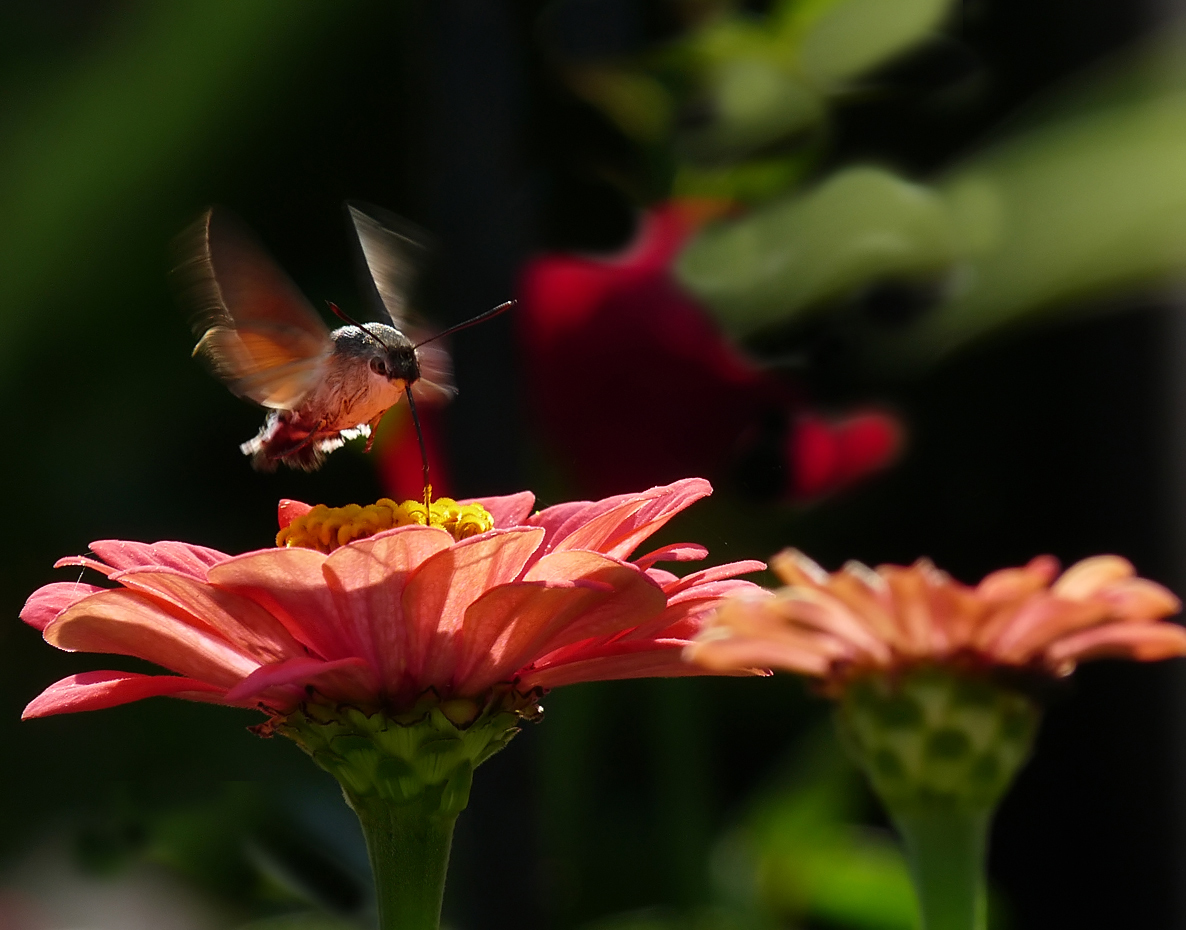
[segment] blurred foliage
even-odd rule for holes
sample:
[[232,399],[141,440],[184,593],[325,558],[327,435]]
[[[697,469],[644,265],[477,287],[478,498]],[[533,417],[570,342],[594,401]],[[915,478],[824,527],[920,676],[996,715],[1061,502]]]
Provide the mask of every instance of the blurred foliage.
[[160,197],[176,196],[175,178],[213,152],[227,129],[267,103],[286,81],[285,59],[323,27],[333,7],[316,4],[293,5],[271,0],[243,4],[228,0],[183,0],[165,5],[141,3],[117,23],[110,23],[101,44],[67,68],[28,89],[31,99],[12,101],[18,115],[0,130],[0,214],[6,218],[0,233],[0,276],[7,282],[1,307],[0,370],[8,369],[37,317],[29,310],[53,305],[57,323],[78,326],[90,309],[84,287],[117,268],[110,262],[125,237],[150,213],[170,208]]
[[904,861],[890,833],[859,826],[869,802],[861,777],[844,754],[829,728],[809,734],[797,747],[790,764],[778,780],[751,801],[741,823],[720,841],[713,862],[718,883],[736,900],[748,897],[763,911],[785,924],[819,923],[856,930],[912,930],[917,924],[915,901]]
[[787,316],[820,309],[824,301],[884,277],[920,278],[945,272],[956,256],[956,232],[950,209],[938,193],[879,168],[856,167],[838,170],[811,191],[771,203],[739,221],[718,226],[699,236],[684,252],[676,269],[681,281],[709,305],[736,332],[744,334],[786,320]]
[[[780,0],[761,15],[725,3],[687,4],[681,34],[627,59],[568,63],[571,84],[641,146],[654,173],[650,197],[713,196],[749,204],[754,209],[706,230],[690,243],[676,267],[678,278],[735,337],[776,334],[783,343],[818,319],[827,319],[872,365],[911,370],[1004,326],[1048,310],[1108,298],[1179,275],[1186,263],[1186,108],[1181,69],[1182,36],[1171,35],[1128,53],[1105,74],[1089,75],[1042,106],[1042,115],[980,146],[926,182],[875,164],[830,164],[829,127],[839,111],[877,86],[888,63],[921,51],[952,11],[942,0]],[[851,305],[873,289],[902,286],[927,292],[920,309],[890,322],[853,317]]]
[[82,816],[75,829],[75,852],[79,863],[88,873],[115,877],[135,863],[152,863],[167,868],[230,912],[259,916],[314,905],[323,922],[363,914],[370,900],[368,872],[357,826],[345,818],[318,816],[319,809],[339,805],[336,797],[319,798],[313,791],[283,799],[250,783],[227,783],[204,800],[178,803],[165,800],[150,805],[118,790],[106,805]]
[[625,61],[566,61],[570,86],[609,115],[622,131],[651,152],[658,188],[679,196],[713,196],[760,201],[797,180],[817,156],[825,136],[831,101],[853,91],[857,79],[930,37],[948,13],[951,0],[777,0],[761,15],[727,2],[683,5],[688,28],[678,37]]
[[917,915],[913,893],[903,858],[889,832],[859,826],[869,799],[860,776],[845,756],[828,727],[812,732],[795,746],[784,769],[748,802],[740,819],[715,841],[712,857],[712,901],[691,909],[647,909],[604,918],[587,925],[586,930],[760,930],[777,927],[829,926],[851,930],[916,930]]
[[838,300],[884,281],[937,281],[939,298],[909,325],[888,332],[872,330],[864,353],[875,360],[901,364],[929,361],[999,327],[1040,311],[1166,279],[1186,267],[1186,98],[1178,88],[1181,74],[1168,66],[1180,56],[1178,44],[1147,51],[1096,82],[1090,93],[1073,92],[1060,104],[1049,105],[1043,119],[970,156],[929,185],[914,183],[881,168],[843,168],[810,190],[773,201],[736,222],[707,231],[683,254],[678,269],[682,281],[715,310],[720,321],[739,336],[802,322],[805,317],[834,310]]

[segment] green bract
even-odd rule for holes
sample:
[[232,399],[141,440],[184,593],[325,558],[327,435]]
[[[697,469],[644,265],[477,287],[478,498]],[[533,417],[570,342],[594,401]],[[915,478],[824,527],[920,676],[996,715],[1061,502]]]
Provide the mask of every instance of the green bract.
[[992,809],[1028,757],[1039,720],[1039,709],[1029,697],[984,678],[963,676],[940,668],[921,668],[896,677],[870,676],[857,680],[847,688],[837,709],[840,733],[887,807],[895,812],[936,804]]
[[414,712],[392,717],[380,712],[368,714],[354,707],[311,704],[288,716],[275,730],[297,742],[317,763],[340,782],[347,797],[356,808],[359,801],[376,799],[395,804],[415,804],[425,811],[456,816],[468,803],[473,770],[508,743],[518,731],[519,714],[499,708],[483,708],[468,699],[426,703]]

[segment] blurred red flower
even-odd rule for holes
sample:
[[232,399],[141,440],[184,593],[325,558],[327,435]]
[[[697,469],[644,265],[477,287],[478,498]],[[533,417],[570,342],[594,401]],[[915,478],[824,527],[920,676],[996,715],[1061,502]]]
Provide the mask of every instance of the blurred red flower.
[[722,334],[706,312],[676,284],[669,267],[688,236],[723,209],[718,201],[672,201],[646,214],[634,242],[618,255],[600,258],[551,253],[532,260],[522,272],[516,315],[531,414],[550,450],[583,493],[600,495],[671,480],[690,471],[709,475],[717,481],[744,475],[747,464],[768,470],[762,491],[787,499],[809,499],[842,489],[891,463],[899,447],[901,431],[895,418],[872,410],[831,422],[809,409],[788,382],[755,364]]

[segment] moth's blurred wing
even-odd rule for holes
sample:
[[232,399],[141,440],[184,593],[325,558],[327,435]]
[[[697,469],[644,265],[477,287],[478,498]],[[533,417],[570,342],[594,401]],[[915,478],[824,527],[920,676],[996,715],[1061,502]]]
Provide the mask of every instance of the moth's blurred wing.
[[409,294],[419,268],[423,265],[428,253],[426,234],[398,216],[381,208],[359,202],[349,202],[347,207],[375,295],[391,324],[415,343],[428,335],[427,328],[412,312],[409,302]]
[[451,360],[448,351],[438,342],[433,342],[419,347],[416,351],[421,376],[412,386],[412,392],[417,402],[432,404],[448,402],[458,393],[453,381]]
[[193,353],[202,357],[232,392],[268,408],[293,409],[323,375],[325,363],[334,348],[328,328],[285,274],[239,222],[223,210],[211,209],[180,237],[178,244],[181,260],[175,271],[185,301],[192,313],[195,334],[200,338]]

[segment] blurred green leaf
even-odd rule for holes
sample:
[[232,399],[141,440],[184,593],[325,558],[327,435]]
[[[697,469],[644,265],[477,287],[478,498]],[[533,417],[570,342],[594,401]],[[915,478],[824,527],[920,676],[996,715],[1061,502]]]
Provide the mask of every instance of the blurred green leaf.
[[926,39],[941,24],[952,0],[786,0],[764,18],[739,10],[705,18],[699,28],[634,62],[617,62],[571,69],[570,81],[575,91],[600,108],[629,136],[649,146],[672,141],[678,157],[700,166],[734,162],[756,156],[769,160],[768,147],[810,139],[825,122],[829,96],[842,91],[848,82]]
[[800,69],[807,80],[822,89],[831,89],[899,55],[927,38],[942,22],[952,5],[951,0],[841,0],[831,3],[801,3],[795,5],[804,11],[801,17],[791,17],[791,23],[804,18],[808,23],[799,42],[798,56]]
[[957,236],[968,257],[958,267],[945,298],[914,327],[877,345],[884,356],[915,362],[937,358],[990,331],[1043,310],[1164,280],[1186,269],[1186,94],[1172,94],[1150,100],[1113,106],[1034,130],[966,161],[940,181],[939,190],[949,204]]
[[916,905],[905,862],[890,834],[853,826],[865,797],[860,777],[828,729],[808,740],[786,781],[755,799],[740,826],[723,839],[715,860],[717,875],[730,899],[738,903],[751,895],[768,911],[781,921],[826,921],[829,925],[864,930],[914,930],[917,926]]
[[670,131],[673,103],[665,87],[653,77],[634,70],[604,66],[587,66],[568,69],[568,82],[575,92],[598,107],[626,134],[642,142],[651,143],[662,139]]
[[706,229],[683,252],[675,268],[679,280],[713,310],[731,333],[747,334],[797,316],[831,298],[881,276],[922,277],[947,267],[957,256],[958,242],[948,204],[933,190],[874,167],[854,167],[836,173],[814,189],[765,205],[739,220]]
[[704,78],[706,103],[702,104],[710,116],[702,125],[687,129],[679,135],[679,152],[697,162],[720,162],[744,157],[776,140],[802,133],[822,122],[825,115],[825,101],[816,90],[797,76],[761,57],[735,57],[719,65]]
[[704,166],[684,162],[677,167],[673,181],[671,193],[673,197],[717,198],[744,203],[760,203],[785,190],[805,174],[811,163],[811,153],[804,153],[797,157],[777,157],[765,159],[751,159],[744,162],[724,165]]
[[891,332],[867,330],[864,351],[884,364],[905,367],[928,363],[981,336],[1048,311],[1165,282],[1186,271],[1186,91],[1178,40],[1143,52],[1042,109],[1010,137],[967,158],[929,186],[909,182],[876,168],[849,168],[836,172],[814,189],[783,198],[737,220],[707,229],[689,245],[676,266],[681,281],[708,305],[731,333],[745,335],[778,325],[794,325],[844,296],[883,281],[933,280],[941,284],[938,301],[914,323]]

